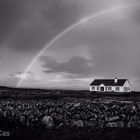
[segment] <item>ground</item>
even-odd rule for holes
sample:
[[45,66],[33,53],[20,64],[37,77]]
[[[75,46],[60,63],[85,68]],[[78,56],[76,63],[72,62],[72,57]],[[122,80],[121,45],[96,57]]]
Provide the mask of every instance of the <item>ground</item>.
[[89,91],[60,90],[51,90],[29,89],[17,89],[13,88],[1,87],[0,90],[0,136],[16,137],[24,139],[42,139],[59,140],[80,139],[106,140],[104,139],[113,140],[121,139],[126,140],[132,140],[139,139],[140,135],[140,97],[139,92],[134,92],[130,94],[118,95],[112,93],[111,95],[109,94],[90,93]]

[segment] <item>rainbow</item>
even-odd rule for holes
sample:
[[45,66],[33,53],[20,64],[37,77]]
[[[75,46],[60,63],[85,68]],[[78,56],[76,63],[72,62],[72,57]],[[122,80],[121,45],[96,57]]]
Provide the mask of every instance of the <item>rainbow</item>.
[[44,46],[42,50],[37,53],[31,62],[27,67],[24,72],[25,73],[23,77],[19,80],[16,86],[16,87],[20,87],[23,82],[26,78],[26,73],[28,73],[35,63],[40,56],[49,48],[54,44],[52,43],[54,43],[62,37],[67,33],[80,25],[85,23],[93,19],[97,19],[95,18],[108,14],[112,12],[114,12],[118,10],[124,9],[125,8],[134,7],[134,5],[124,5],[126,6],[121,6],[113,8],[108,9],[103,11],[101,11],[95,14],[88,16],[88,17],[81,20],[76,23],[75,23],[69,27],[65,30],[63,31],[54,38],[46,45],[45,44],[45,48]]

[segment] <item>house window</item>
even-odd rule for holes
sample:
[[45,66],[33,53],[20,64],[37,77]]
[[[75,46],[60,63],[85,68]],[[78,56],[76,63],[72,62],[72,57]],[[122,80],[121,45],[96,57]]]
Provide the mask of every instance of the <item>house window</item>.
[[97,90],[99,90],[99,87],[97,87]]
[[130,91],[130,87],[124,87],[124,90],[125,92]]
[[108,90],[112,90],[112,87],[108,87]]
[[116,87],[116,91],[119,91],[121,89],[118,87]]
[[95,90],[95,87],[92,87],[92,90]]

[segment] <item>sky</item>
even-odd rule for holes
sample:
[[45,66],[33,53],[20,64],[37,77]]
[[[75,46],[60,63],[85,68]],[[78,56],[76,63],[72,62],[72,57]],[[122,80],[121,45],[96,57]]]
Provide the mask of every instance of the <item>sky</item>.
[[[1,0],[0,3],[0,85],[5,86],[11,86],[16,87],[22,79],[19,87],[44,88],[54,88],[77,89],[88,89],[91,82],[97,78],[125,78],[129,79],[133,90],[140,90],[140,21],[140,0],[58,0],[11,0],[13,1],[5,0]],[[78,25],[76,27],[68,31],[56,40],[48,47],[46,46],[59,35],[70,27],[76,24]],[[33,61],[36,56],[43,48],[47,48],[45,50],[37,59],[27,72],[27,68]],[[99,13],[103,13],[95,17],[88,20],[86,19]],[[105,12],[111,9],[117,9],[110,12]]]

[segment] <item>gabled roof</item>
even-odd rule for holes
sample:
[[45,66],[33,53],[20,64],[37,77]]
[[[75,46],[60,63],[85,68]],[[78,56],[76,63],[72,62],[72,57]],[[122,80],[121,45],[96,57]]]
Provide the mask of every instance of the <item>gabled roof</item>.
[[89,85],[93,85],[98,86],[102,84],[106,86],[123,86],[127,80],[128,79],[117,79],[117,83],[116,84],[114,79],[96,79]]

